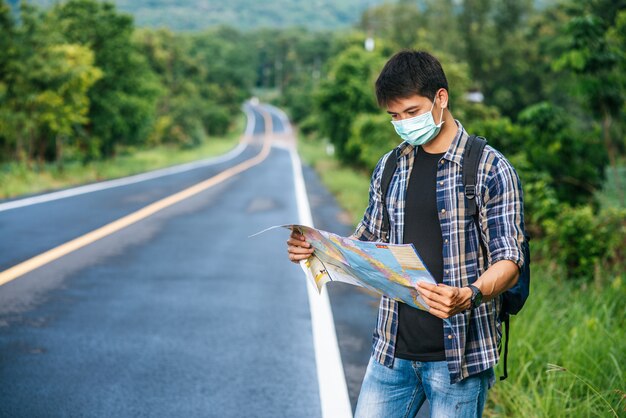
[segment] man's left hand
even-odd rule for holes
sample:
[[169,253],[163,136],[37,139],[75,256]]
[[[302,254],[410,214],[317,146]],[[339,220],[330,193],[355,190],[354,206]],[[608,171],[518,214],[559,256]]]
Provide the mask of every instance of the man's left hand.
[[466,287],[461,288],[457,287],[453,287],[443,284],[436,285],[423,282],[417,283],[417,289],[429,308],[429,312],[435,316],[444,319],[451,317],[470,308],[472,292],[470,288]]

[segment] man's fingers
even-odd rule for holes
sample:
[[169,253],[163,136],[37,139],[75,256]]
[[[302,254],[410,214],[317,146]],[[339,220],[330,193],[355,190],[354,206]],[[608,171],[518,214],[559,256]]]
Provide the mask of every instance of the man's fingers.
[[429,283],[423,282],[418,282],[417,286],[418,285],[420,292],[425,289],[433,293],[443,296],[451,296],[455,294],[455,288],[448,286],[444,284],[439,284],[437,285]]
[[301,241],[305,241],[306,239],[304,235],[295,230],[293,230],[292,229],[291,238]]
[[291,246],[295,246],[309,248],[311,247],[311,244],[305,241],[298,240],[298,239],[291,238],[287,240],[287,244]]
[[430,309],[429,312],[438,317],[445,318],[452,316],[460,311],[454,300],[453,295],[454,292],[444,291],[444,296],[436,292],[435,286],[430,286],[433,290],[428,290],[425,286],[420,286],[419,293]]
[[289,256],[289,260],[295,263],[299,263],[300,261],[308,259],[311,255],[312,254],[301,254],[289,253],[288,256]]
[[288,247],[288,252],[291,254],[306,254],[310,255],[314,252],[314,248],[306,248],[298,246],[290,245]]
[[[433,299],[437,294],[432,290],[428,290],[432,288],[428,288],[421,286],[420,287],[418,290],[420,294],[423,298],[428,299]],[[436,288],[436,286],[432,286],[435,288]]]
[[439,318],[444,319],[445,319],[449,318],[454,315],[451,315],[443,311],[437,309],[431,308],[429,311],[431,314]]
[[437,299],[430,298],[427,296],[422,295],[422,297],[427,304],[430,309],[435,309],[441,311],[446,309],[447,307]]

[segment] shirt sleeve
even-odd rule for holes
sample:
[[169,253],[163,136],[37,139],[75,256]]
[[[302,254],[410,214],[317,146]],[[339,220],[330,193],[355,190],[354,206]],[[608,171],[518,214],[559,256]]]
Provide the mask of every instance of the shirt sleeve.
[[517,264],[520,269],[524,264],[524,253],[521,247],[525,239],[524,230],[523,195],[520,179],[512,166],[503,156],[498,155],[487,178],[484,203],[481,209],[483,219],[487,219],[486,232],[488,245],[490,265],[502,260],[510,260]]
[[390,154],[389,152],[381,158],[377,164],[373,172],[370,183],[369,196],[369,202],[362,219],[357,226],[355,231],[352,236],[362,241],[379,241],[381,233],[382,217],[381,181],[382,173],[386,161]]

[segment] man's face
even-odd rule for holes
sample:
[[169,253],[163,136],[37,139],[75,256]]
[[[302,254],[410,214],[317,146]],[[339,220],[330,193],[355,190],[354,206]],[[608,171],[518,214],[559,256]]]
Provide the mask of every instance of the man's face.
[[387,107],[387,111],[391,116],[393,120],[401,120],[415,117],[430,111],[433,107],[433,102],[427,97],[416,95],[405,98],[399,98],[388,103]]

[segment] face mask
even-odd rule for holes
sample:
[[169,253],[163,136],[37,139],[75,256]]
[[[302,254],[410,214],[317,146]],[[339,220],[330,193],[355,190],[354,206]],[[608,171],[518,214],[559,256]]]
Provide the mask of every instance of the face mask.
[[391,121],[398,135],[406,142],[414,146],[423,145],[435,137],[439,132],[443,123],[443,107],[439,125],[435,124],[432,112],[435,103],[433,100],[433,105],[429,111],[417,116],[407,119],[396,121]]

